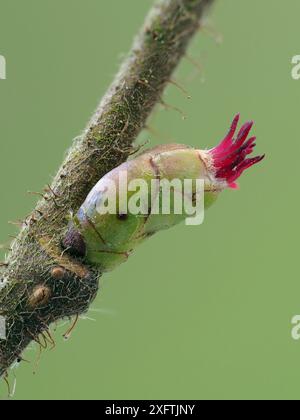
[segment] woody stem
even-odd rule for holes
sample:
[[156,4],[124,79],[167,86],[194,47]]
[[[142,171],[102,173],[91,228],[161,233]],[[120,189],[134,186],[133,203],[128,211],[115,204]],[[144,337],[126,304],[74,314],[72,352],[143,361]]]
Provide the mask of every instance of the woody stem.
[[[69,213],[78,209],[89,191],[103,175],[126,160],[131,153],[133,142],[145,126],[147,119],[154,107],[160,100],[165,87],[187,48],[189,42],[198,29],[201,18],[214,0],[159,0],[150,12],[141,31],[138,35],[130,52],[111,86],[101,102],[88,126],[79,139],[75,141],[46,194],[39,202],[12,245],[12,250],[7,258],[6,265],[0,267],[0,316],[6,321],[6,339],[0,339],[0,376],[4,374],[10,365],[16,360],[31,341],[48,328],[51,323],[59,319],[79,314],[87,310],[97,291],[99,274],[95,268],[86,265],[81,261],[63,255],[60,243],[67,226]],[[55,270],[56,267],[62,267],[63,271]]]

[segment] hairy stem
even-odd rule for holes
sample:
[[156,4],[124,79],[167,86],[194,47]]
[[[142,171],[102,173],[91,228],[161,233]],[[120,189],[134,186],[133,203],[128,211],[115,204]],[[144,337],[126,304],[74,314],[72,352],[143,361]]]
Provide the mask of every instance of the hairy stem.
[[160,0],[152,9],[128,56],[85,131],[74,143],[56,176],[33,212],[25,221],[18,237],[12,245],[12,250],[0,270],[0,315],[6,323],[6,339],[0,339],[0,377],[4,374],[12,363],[20,356],[29,343],[34,340],[42,345],[50,325],[57,320],[79,314],[87,310],[97,293],[100,273],[93,267],[86,264],[81,260],[65,255],[61,247],[61,240],[66,230],[70,213],[79,208],[89,191],[103,175],[126,160],[131,152],[133,142],[144,127],[147,119],[155,105],[159,102],[164,89],[173,72],[186,50],[188,43],[199,27],[200,19],[214,0]]

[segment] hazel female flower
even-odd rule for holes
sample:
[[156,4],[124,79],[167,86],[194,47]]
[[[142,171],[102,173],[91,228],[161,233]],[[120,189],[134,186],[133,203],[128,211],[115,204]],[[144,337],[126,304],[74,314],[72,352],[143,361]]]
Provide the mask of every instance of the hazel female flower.
[[[173,206],[169,214],[154,213],[152,199],[151,205],[147,204],[146,211],[141,214],[123,212],[124,201],[128,202],[132,197],[134,193],[130,188],[126,190],[125,197],[119,193],[119,186],[124,180],[125,173],[127,183],[138,180],[150,186],[154,180],[179,181],[183,183],[188,180],[196,181],[202,180],[204,200],[204,207],[207,208],[215,202],[221,191],[227,188],[237,188],[237,180],[245,170],[262,160],[264,156],[248,158],[255,146],[255,137],[248,138],[253,122],[246,122],[234,138],[239,120],[239,114],[234,119],[228,134],[217,147],[209,150],[199,150],[183,145],[164,145],[147,150],[137,157],[124,163],[103,177],[92,190],[76,215],[72,219],[69,229],[63,243],[64,247],[75,257],[84,257],[88,263],[99,266],[102,271],[108,271],[126,260],[134,248],[140,243],[158,231],[169,228],[186,219],[187,215],[184,211],[180,213]],[[99,211],[99,207],[111,199],[116,202],[118,209],[115,213]],[[151,188],[138,198],[150,204],[149,197],[153,198]],[[155,201],[161,204],[164,199],[162,189],[158,188],[155,194]],[[189,196],[192,203],[197,193],[195,183]],[[113,183],[117,188],[108,191],[108,183]],[[180,195],[186,195],[185,189],[180,191]]]

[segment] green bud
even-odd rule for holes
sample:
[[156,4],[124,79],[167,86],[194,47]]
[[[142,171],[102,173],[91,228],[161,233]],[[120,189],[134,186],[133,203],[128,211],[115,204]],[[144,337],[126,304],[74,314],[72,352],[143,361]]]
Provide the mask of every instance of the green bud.
[[209,150],[199,150],[183,145],[164,145],[146,151],[137,157],[119,166],[103,177],[92,190],[78,212],[74,217],[63,245],[76,255],[84,257],[88,263],[99,266],[102,271],[109,271],[128,259],[129,256],[136,246],[160,230],[167,229],[191,217],[192,211],[197,211],[200,200],[202,199],[199,209],[210,207],[216,200],[220,192],[228,187],[236,188],[235,180],[239,177],[243,170],[257,162],[263,157],[244,159],[253,150],[253,137],[245,143],[252,124],[245,124],[234,142],[233,137],[238,121],[238,115],[234,120],[228,135],[216,148]]

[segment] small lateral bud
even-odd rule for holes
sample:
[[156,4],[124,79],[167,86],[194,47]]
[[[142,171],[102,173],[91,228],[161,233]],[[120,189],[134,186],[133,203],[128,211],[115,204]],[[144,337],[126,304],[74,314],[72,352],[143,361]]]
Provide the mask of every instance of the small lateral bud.
[[70,255],[76,258],[81,258],[85,256],[86,251],[86,247],[85,242],[81,234],[71,225],[69,228],[67,233],[65,237],[62,242],[62,247],[66,250],[67,250]]
[[54,279],[59,280],[63,279],[66,273],[66,271],[63,267],[59,266],[55,266],[57,267],[52,268],[51,273],[51,275]]
[[28,302],[30,307],[33,308],[47,304],[51,296],[51,291],[49,287],[43,285],[39,285],[34,288],[34,289],[32,293],[29,298]]

